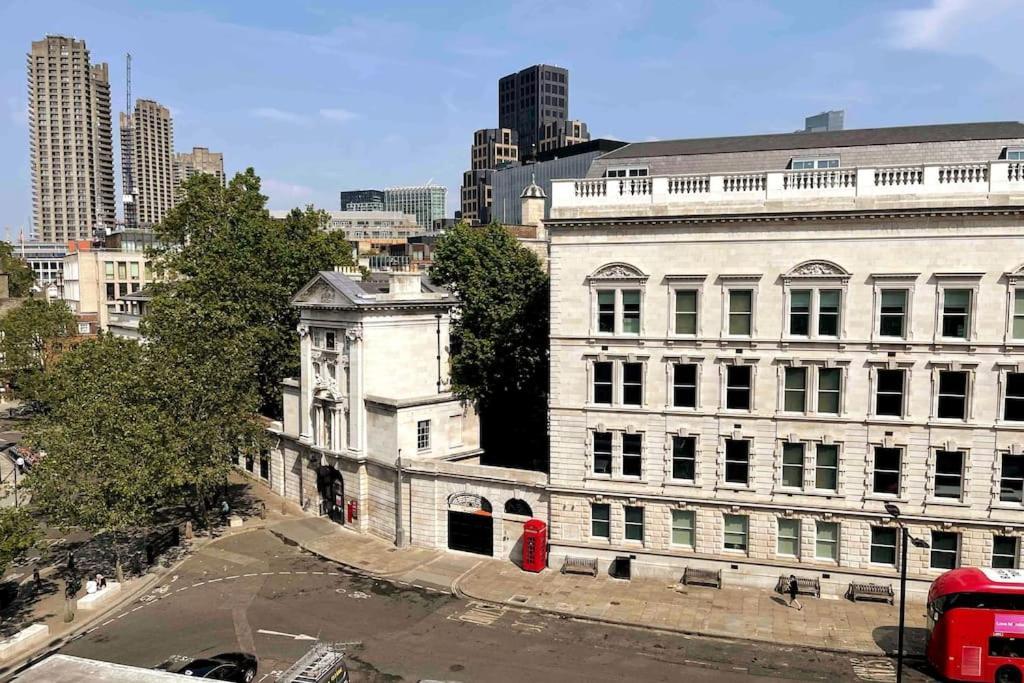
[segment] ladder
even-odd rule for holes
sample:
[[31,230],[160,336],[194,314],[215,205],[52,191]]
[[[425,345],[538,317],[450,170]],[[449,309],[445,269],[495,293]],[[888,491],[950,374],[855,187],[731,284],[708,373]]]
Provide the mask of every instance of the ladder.
[[277,683],[347,683],[348,679],[347,669],[343,661],[344,652],[340,644],[318,642],[290,668],[277,679]]

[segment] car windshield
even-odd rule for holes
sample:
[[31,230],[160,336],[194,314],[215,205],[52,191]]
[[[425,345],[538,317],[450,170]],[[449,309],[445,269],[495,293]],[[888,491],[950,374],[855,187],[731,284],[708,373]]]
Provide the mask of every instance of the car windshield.
[[204,677],[218,667],[223,663],[207,659],[200,659],[192,662],[181,669],[180,673],[196,677]]

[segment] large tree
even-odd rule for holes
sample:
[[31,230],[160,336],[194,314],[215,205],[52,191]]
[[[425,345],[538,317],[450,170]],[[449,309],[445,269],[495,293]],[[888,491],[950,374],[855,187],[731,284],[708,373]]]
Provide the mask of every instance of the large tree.
[[0,272],[8,274],[9,296],[16,298],[29,296],[36,276],[26,262],[14,253],[14,248],[9,242],[0,242]]
[[0,321],[0,366],[5,380],[9,383],[16,394],[24,398],[33,398],[42,372],[74,341],[75,317],[64,302],[50,302],[40,299],[29,299],[6,314]]
[[17,560],[33,547],[40,535],[33,519],[23,508],[0,508],[0,577],[2,577],[10,563]]
[[454,392],[476,402],[480,411],[484,445],[490,463],[546,467],[547,455],[546,415],[548,389],[549,279],[537,256],[519,243],[509,231],[496,223],[482,228],[459,224],[444,235],[437,243],[431,274],[434,280],[449,287],[460,297],[461,305],[452,327],[452,379]]

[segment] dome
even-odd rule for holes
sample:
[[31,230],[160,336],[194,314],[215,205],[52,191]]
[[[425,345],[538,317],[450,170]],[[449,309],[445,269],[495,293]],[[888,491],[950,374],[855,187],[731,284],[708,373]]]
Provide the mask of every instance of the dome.
[[531,183],[524,189],[520,196],[521,199],[534,198],[546,199],[546,194],[542,188],[535,183],[535,175],[531,179]]

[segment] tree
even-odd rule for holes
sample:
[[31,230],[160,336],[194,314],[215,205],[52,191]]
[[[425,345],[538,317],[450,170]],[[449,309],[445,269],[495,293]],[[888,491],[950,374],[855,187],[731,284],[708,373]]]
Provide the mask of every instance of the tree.
[[33,398],[39,378],[46,367],[58,357],[74,339],[75,317],[64,302],[49,302],[39,299],[29,299],[0,319],[0,367],[6,380],[16,393],[26,398]]
[[[545,466],[547,458],[546,416],[548,388],[549,292],[548,278],[536,255],[521,245],[509,231],[496,223],[482,228],[460,224],[447,232],[437,243],[431,275],[434,281],[450,287],[460,298],[461,306],[452,326],[452,385],[456,393],[477,403],[481,416],[484,446],[491,462]],[[520,438],[508,439],[513,432]]]
[[9,295],[13,298],[20,298],[29,296],[35,280],[35,274],[24,260],[14,255],[14,248],[9,242],[0,242],[0,272],[8,274]]
[[33,519],[23,508],[2,508],[0,512],[0,576],[3,576],[10,563],[17,560],[33,547],[39,536],[37,528]]

